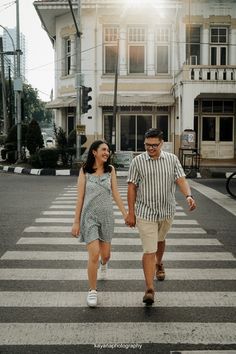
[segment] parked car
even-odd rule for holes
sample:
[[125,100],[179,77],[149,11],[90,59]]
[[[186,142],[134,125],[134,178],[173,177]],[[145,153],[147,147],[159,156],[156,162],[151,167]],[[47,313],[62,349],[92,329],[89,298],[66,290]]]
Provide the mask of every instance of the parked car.
[[48,137],[46,140],[46,144],[45,142],[46,147],[54,147],[55,146],[55,142],[53,138],[52,137]]

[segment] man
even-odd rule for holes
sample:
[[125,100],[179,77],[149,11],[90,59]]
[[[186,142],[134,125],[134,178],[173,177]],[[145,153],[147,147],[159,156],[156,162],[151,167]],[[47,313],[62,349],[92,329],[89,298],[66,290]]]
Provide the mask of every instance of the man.
[[145,134],[144,144],[146,151],[133,159],[131,163],[128,175],[128,203],[129,211],[126,220],[126,224],[133,228],[137,224],[143,248],[143,255],[142,262],[146,285],[146,291],[142,301],[150,306],[154,301],[154,288],[153,281],[155,273],[158,280],[164,280],[165,276],[165,271],[162,260],[165,249],[165,238],[172,224],[176,208],[175,193],[176,183],[185,197],[191,211],[195,209],[196,205],[181,165],[176,155],[161,150],[163,143],[163,134],[159,129],[151,128]]

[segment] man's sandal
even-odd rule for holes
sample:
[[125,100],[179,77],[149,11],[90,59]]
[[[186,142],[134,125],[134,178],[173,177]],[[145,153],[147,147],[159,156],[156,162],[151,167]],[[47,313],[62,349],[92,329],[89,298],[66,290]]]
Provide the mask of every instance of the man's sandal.
[[156,264],[156,276],[157,280],[162,281],[165,279],[165,270],[162,262],[160,265]]

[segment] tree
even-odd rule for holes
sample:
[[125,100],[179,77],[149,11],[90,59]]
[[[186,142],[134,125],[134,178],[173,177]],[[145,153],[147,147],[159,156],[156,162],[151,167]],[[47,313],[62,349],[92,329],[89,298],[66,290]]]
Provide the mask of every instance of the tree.
[[[6,144],[14,144],[16,149],[17,145],[17,125],[15,125],[10,128],[12,129],[10,129],[6,139]],[[22,146],[25,146],[26,144],[26,137],[28,129],[28,125],[24,124],[21,125],[22,139]]]
[[42,136],[40,127],[38,123],[35,119],[32,119],[30,123],[29,122],[28,130],[26,136],[26,146],[30,153],[30,155],[34,154],[38,149],[43,147],[44,145],[43,138]]
[[34,88],[29,84],[24,84],[23,86],[22,103],[22,120],[29,123],[32,119],[35,119],[40,125],[44,125],[46,122],[46,125],[50,125],[52,121],[52,112],[46,109],[46,103],[41,100],[38,96],[38,90]]

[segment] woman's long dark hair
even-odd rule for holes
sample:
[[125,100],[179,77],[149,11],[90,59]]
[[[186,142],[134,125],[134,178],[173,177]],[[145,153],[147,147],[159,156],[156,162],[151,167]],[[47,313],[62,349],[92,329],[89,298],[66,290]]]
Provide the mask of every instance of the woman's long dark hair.
[[[83,166],[83,172],[85,173],[89,173],[91,174],[96,172],[96,169],[93,168],[93,166],[95,162],[95,158],[93,153],[94,149],[96,152],[97,150],[101,144],[106,144],[110,150],[109,144],[106,141],[102,140],[95,140],[91,145],[89,149],[87,159]],[[109,172],[111,172],[112,169],[110,165],[110,155],[109,157],[105,163],[104,164],[104,173]]]

